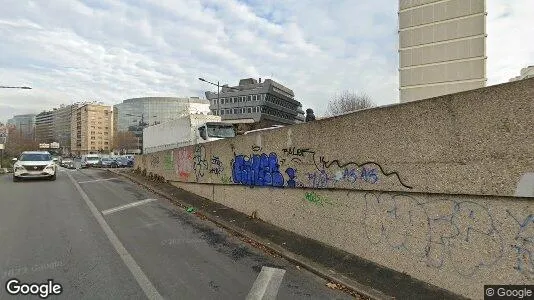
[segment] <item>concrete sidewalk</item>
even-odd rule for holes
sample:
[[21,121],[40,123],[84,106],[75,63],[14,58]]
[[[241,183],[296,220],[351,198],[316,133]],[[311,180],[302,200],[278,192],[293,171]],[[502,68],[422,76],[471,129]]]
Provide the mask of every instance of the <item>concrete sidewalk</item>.
[[338,287],[351,290],[362,296],[374,299],[466,299],[462,297],[413,278],[407,275],[378,265],[346,252],[264,222],[225,206],[180,189],[168,183],[154,181],[128,170],[108,170],[123,176],[167,198],[175,204],[186,209],[194,206],[197,216],[208,219],[213,222],[244,238],[247,242],[268,252],[277,254],[318,275],[338,284]]

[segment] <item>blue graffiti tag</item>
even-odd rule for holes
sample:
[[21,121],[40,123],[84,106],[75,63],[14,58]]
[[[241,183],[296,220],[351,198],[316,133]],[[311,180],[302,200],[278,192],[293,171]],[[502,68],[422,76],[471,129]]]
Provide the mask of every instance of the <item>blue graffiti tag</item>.
[[287,186],[292,188],[296,187],[296,179],[295,181],[296,175],[296,170],[293,168],[287,168],[285,172],[289,177],[288,181],[287,182]]
[[268,154],[263,153],[261,154],[254,154],[249,158],[244,155],[236,155],[233,164],[232,173],[233,181],[234,183],[252,186],[265,186],[284,187],[284,179],[279,170],[279,165],[277,155],[273,153]]

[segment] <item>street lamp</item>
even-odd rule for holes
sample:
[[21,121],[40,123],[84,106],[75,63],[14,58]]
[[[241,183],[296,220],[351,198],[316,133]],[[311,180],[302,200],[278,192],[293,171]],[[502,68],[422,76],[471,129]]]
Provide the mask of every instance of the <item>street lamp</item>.
[[33,89],[30,87],[24,86],[20,87],[6,86],[0,86],[0,88],[7,89]]
[[[141,129],[141,138],[142,136],[142,130],[150,123],[146,123],[144,122],[144,118],[145,114],[143,112],[141,115],[127,114],[124,115],[128,116],[137,117],[141,118],[140,123],[139,121],[138,129]],[[140,149],[138,150],[142,151],[142,145],[141,145],[139,136],[137,136],[138,142],[138,146]],[[153,116],[151,117],[155,118],[158,116]]]
[[[220,83],[218,80],[216,85],[215,83],[206,80],[203,78],[197,78],[201,81],[211,84],[215,86],[217,86],[217,112],[219,116],[220,114]],[[229,87],[226,88],[231,89],[232,89],[236,91],[241,91],[241,90]]]

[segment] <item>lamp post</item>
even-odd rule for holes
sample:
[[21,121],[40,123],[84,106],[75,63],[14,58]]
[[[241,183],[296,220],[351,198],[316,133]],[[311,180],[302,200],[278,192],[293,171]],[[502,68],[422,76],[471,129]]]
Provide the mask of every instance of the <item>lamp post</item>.
[[[124,115],[128,116],[137,117],[141,118],[141,119],[138,125],[138,130],[140,127],[141,132],[141,136],[142,136],[142,132],[145,127],[147,127],[147,125],[151,125],[149,123],[145,123],[144,121],[145,113],[140,114],[142,115],[126,114]],[[142,147],[139,136],[137,136],[138,140],[138,143],[139,151],[142,152]],[[151,117],[155,118],[158,116],[153,116]]]
[[217,84],[211,82],[206,80],[203,78],[197,78],[201,81],[211,84],[215,86],[217,86],[217,115],[220,115],[220,83],[221,82],[217,81]]
[[[197,78],[201,81],[208,83],[212,85],[217,86],[217,114],[220,115],[220,87],[221,89],[220,83],[218,80],[216,85],[215,83],[206,80],[203,78]],[[226,88],[231,89],[232,89],[235,91],[241,91],[241,90],[229,87]]]
[[7,89],[33,89],[30,87],[24,86],[20,87],[12,86],[0,86],[0,88]]

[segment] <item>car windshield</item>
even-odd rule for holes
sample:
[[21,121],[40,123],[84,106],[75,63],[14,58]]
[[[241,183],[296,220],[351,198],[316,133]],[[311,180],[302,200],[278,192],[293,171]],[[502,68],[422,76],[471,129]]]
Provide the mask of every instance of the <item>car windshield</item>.
[[99,160],[99,158],[97,157],[87,157],[87,160],[92,161]]
[[207,132],[209,137],[224,138],[228,138],[235,137],[235,133],[234,128],[233,126],[215,125],[208,125],[208,132]]
[[51,155],[47,154],[22,154],[19,160],[22,161],[51,161],[52,159]]
[[102,161],[104,162],[108,162],[112,160],[109,158],[103,158]]

